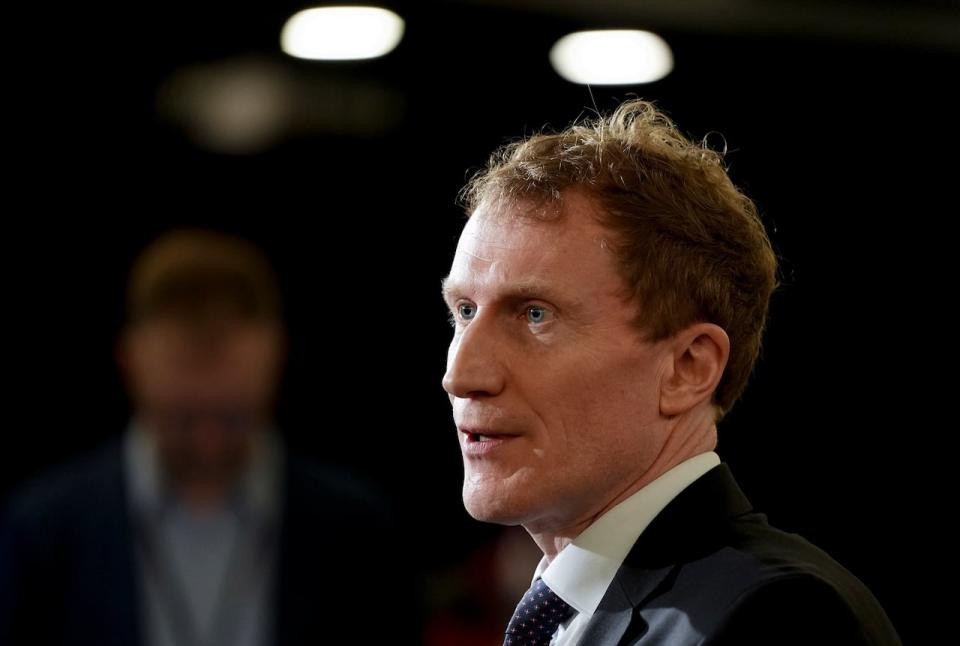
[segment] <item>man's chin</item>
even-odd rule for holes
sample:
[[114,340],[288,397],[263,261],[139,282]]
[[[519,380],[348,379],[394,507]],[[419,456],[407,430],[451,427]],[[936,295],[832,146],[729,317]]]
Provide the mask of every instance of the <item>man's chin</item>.
[[523,515],[520,511],[518,505],[502,492],[496,493],[471,489],[465,486],[463,492],[463,503],[466,510],[471,517],[478,521],[506,525],[517,525],[522,523]]

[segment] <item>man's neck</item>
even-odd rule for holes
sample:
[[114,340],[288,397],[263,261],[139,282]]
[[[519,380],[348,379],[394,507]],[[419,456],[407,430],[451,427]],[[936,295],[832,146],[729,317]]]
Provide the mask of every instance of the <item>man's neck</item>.
[[715,449],[717,442],[717,432],[714,420],[714,410],[705,408],[702,414],[677,420],[676,426],[670,431],[666,442],[650,467],[638,477],[626,483],[597,506],[581,514],[571,522],[543,526],[523,525],[543,553],[549,563],[556,555],[599,518],[677,465],[697,455]]
[[182,483],[173,486],[177,496],[187,508],[198,513],[210,512],[223,509],[227,504],[228,483],[205,483]]

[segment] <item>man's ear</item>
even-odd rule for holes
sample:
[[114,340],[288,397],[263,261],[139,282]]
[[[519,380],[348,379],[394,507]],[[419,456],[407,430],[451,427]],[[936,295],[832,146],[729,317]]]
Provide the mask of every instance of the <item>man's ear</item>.
[[134,377],[137,369],[136,363],[137,359],[136,355],[138,346],[142,346],[142,342],[138,340],[140,328],[126,324],[117,334],[113,346],[113,356],[120,378],[127,392],[131,394],[135,381]]
[[281,372],[285,370],[289,362],[290,350],[290,342],[289,333],[285,325],[278,325],[277,334],[278,359]]
[[119,331],[114,340],[113,349],[113,358],[124,385],[128,384],[131,367],[130,366],[131,359],[130,355],[129,338],[129,329],[126,326]]
[[710,399],[721,378],[729,357],[730,343],[728,335],[720,326],[710,323],[697,323],[677,333],[670,342],[671,358],[661,376],[660,393],[660,413],[668,417],[681,414]]

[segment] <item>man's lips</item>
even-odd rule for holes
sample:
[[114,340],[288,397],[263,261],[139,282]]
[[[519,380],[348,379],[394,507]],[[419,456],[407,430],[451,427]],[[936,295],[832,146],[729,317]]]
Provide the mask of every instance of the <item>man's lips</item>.
[[520,435],[499,430],[480,427],[459,427],[459,431],[465,436],[461,446],[464,455],[471,458],[479,458],[488,457],[493,453],[509,443]]
[[503,439],[520,436],[519,434],[493,429],[481,427],[474,427],[462,426],[457,429],[467,437],[467,441],[480,441],[484,438],[497,439]]

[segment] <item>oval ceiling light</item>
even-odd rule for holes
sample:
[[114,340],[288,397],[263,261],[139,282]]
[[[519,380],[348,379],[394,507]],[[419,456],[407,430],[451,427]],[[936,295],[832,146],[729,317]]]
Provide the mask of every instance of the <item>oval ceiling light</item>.
[[284,52],[294,57],[315,60],[352,60],[373,58],[385,55],[395,48],[400,41],[404,31],[404,21],[396,14],[384,8],[353,6],[349,7],[326,7],[303,10],[292,16],[284,26],[281,36],[281,46]]
[[661,37],[650,32],[638,30],[605,30],[576,32],[566,35],[555,43],[549,54],[550,60],[557,73],[565,79],[574,83],[604,85],[623,85],[655,82],[667,76],[673,70],[673,56],[669,46]]

